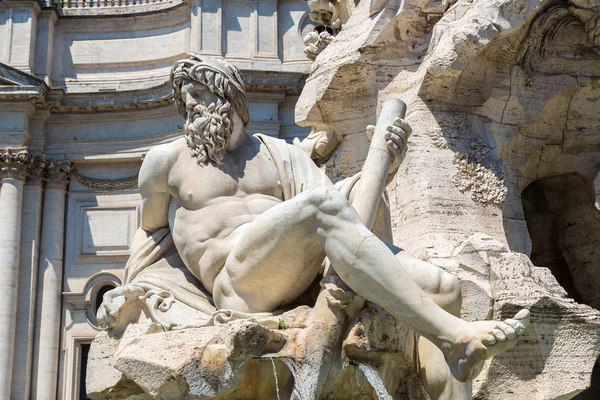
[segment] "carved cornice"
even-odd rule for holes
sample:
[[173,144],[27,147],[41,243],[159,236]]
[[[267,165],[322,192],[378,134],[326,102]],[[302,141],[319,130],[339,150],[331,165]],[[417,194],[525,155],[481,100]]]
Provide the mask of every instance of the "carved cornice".
[[71,170],[72,164],[70,160],[46,160],[45,163],[44,179],[47,183],[47,185],[53,187],[66,188]]
[[85,186],[95,189],[102,190],[117,190],[129,188],[137,185],[138,181],[138,175],[135,175],[123,178],[115,179],[103,179],[87,177],[76,173],[76,180]]
[[170,96],[164,98],[136,103],[120,104],[85,105],[64,105],[57,103],[46,103],[46,108],[47,108],[54,113],[63,113],[72,114],[108,112],[149,109],[167,106],[173,104],[173,100]]
[[25,181],[31,162],[32,157],[27,151],[16,151],[10,148],[0,153],[0,179],[16,179],[21,181]]

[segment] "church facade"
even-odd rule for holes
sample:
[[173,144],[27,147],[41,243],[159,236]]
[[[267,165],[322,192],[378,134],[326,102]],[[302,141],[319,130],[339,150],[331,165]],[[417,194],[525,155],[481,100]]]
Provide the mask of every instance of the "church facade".
[[247,133],[259,132],[288,140],[308,135],[308,130],[294,124],[294,107],[312,62],[304,54],[303,36],[314,29],[304,1],[284,0],[98,0],[24,1],[0,1],[0,222],[0,290],[3,294],[0,310],[0,399],[85,399],[85,367],[89,345],[99,331],[95,314],[105,292],[120,284],[133,234],[139,224],[141,201],[137,188],[137,174],[144,156],[152,146],[173,140],[182,134],[183,121],[171,99],[169,74],[172,63],[190,52],[224,58],[243,70],[252,117]]

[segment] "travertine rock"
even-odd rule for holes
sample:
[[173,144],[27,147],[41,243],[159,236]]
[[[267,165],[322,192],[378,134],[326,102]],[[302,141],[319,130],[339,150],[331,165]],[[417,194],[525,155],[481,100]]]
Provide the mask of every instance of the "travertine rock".
[[596,308],[600,285],[597,278],[598,218],[593,183],[598,178],[598,73],[600,66],[597,27],[600,16],[598,1],[461,0],[444,5],[440,2],[407,0],[397,16],[390,7],[373,16],[369,14],[376,1],[361,1],[334,40],[318,55],[296,110],[297,123],[338,132],[344,139],[326,170],[332,177],[345,177],[360,169],[369,145],[362,127],[375,122],[376,111],[387,98],[399,97],[408,104],[408,119],[414,132],[409,141],[409,154],[389,190],[395,243],[459,277],[463,295],[463,319],[505,318],[518,307],[532,307],[534,326],[523,345],[491,361],[475,384],[475,397],[483,399],[527,398],[570,398],[590,384],[590,377],[598,352],[599,323],[596,311],[569,298]]
[[416,373],[414,361],[414,338],[412,333],[400,325],[393,317],[376,305],[369,304],[351,325],[343,344],[343,357],[332,355],[331,349],[311,347],[311,342],[321,343],[324,332],[317,324],[309,324],[310,318],[303,321],[303,329],[294,325],[285,329],[267,328],[255,322],[235,321],[223,325],[166,331],[159,324],[134,324],[129,326],[120,339],[110,338],[105,331],[93,342],[90,360],[94,366],[87,382],[88,394],[99,399],[136,399],[135,395],[146,393],[147,398],[161,399],[202,398],[229,399],[261,399],[288,398],[294,393],[295,398],[316,398],[311,385],[311,372],[319,374],[319,366],[314,364],[314,350],[323,351],[333,365],[325,371],[327,380],[319,385],[320,398],[369,399],[375,396],[374,388],[362,371],[366,369],[380,375],[384,389],[390,393],[418,392],[418,387],[413,380]]

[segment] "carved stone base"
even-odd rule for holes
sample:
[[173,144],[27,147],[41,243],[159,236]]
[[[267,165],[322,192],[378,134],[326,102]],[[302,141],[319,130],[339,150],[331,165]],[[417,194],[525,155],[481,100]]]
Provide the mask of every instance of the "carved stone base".
[[[234,321],[223,325],[167,331],[162,326],[152,323],[130,325],[121,338],[111,337],[109,332],[102,332],[93,343],[89,355],[87,389],[90,396],[96,400],[123,399],[171,399],[194,398],[229,399],[304,399],[321,398],[378,399],[374,386],[378,386],[389,393],[409,393],[409,378],[415,375],[413,365],[414,341],[412,332],[401,326],[388,314],[376,305],[368,304],[344,331],[348,333],[341,347],[339,334],[329,334],[313,324],[301,328],[271,329],[246,320]],[[313,343],[326,339],[332,346],[318,346],[321,353],[315,355]],[[325,380],[310,376],[322,374],[325,363],[330,366]],[[312,312],[323,314],[317,307]],[[314,360],[320,360],[316,366]]]

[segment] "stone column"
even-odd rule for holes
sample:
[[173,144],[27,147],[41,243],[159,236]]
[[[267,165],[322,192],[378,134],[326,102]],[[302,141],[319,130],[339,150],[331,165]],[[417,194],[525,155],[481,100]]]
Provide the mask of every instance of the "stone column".
[[23,187],[28,167],[30,163],[30,158],[27,152],[14,152],[9,149],[0,154],[0,290],[1,297],[0,306],[0,399],[10,399],[13,363],[13,352],[15,340],[16,328],[17,296],[21,225],[21,218]]
[[26,400],[30,398],[31,372],[33,341],[35,318],[35,297],[37,282],[37,274],[39,255],[39,245],[41,222],[41,213],[43,194],[42,189],[43,185],[42,181],[45,163],[39,159],[34,159],[29,169],[28,177],[23,190],[23,208],[21,225],[21,244],[19,265],[18,296],[16,327],[20,340],[15,340],[11,397],[12,400]]
[[65,212],[66,191],[71,164],[68,160],[63,161],[50,161],[46,163],[46,187],[44,193],[40,255],[36,307],[36,315],[32,388],[31,399],[44,400],[56,400],[58,373],[61,315],[63,260]]

